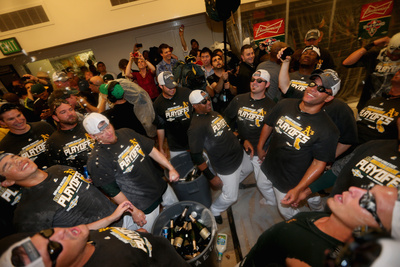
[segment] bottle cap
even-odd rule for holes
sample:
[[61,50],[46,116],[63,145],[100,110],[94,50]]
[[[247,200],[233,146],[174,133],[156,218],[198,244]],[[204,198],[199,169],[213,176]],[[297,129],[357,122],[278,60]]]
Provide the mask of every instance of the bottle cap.
[[192,217],[195,218],[197,217],[197,212],[193,211],[191,214]]
[[222,259],[222,257],[223,253],[219,252],[218,253],[218,260],[221,261]]

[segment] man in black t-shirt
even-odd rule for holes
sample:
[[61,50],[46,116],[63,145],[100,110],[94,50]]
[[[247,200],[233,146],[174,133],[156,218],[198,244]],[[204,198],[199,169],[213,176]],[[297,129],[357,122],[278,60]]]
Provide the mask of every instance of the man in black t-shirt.
[[[33,263],[37,266],[73,266],[80,267],[85,266],[90,267],[107,266],[130,267],[168,267],[172,266],[177,267],[188,267],[190,266],[176,251],[170,244],[166,238],[146,233],[133,231],[117,227],[113,227],[101,228],[97,230],[89,230],[88,226],[84,225],[81,225],[69,228],[51,228],[22,239],[17,237],[0,242],[0,246],[5,251],[0,258],[0,266],[14,266],[17,260],[23,266],[32,266]],[[48,247],[52,248],[50,258]],[[20,240],[14,244],[16,239]]]
[[47,171],[40,170],[34,162],[27,158],[17,156],[10,153],[4,153],[0,155],[0,175],[5,178],[1,185],[7,187],[15,184],[22,187],[21,192],[21,197],[14,214],[14,223],[15,229],[19,232],[30,232],[52,227],[65,227],[90,223],[96,221],[112,214],[116,207],[113,203],[106,198],[99,190],[85,180],[83,176],[74,169],[67,166],[55,165],[45,170]]
[[388,94],[382,97],[376,97],[369,100],[359,113],[357,121],[359,139],[359,143],[361,144],[371,140],[380,139],[393,139],[398,137],[398,130],[396,124],[397,120],[400,116],[400,70],[395,73],[395,74],[391,80],[391,88]]
[[[279,102],[269,114],[263,127],[257,148],[259,157],[263,162],[257,183],[272,183],[280,211],[284,218],[288,219],[297,213],[298,209],[286,206],[297,199],[299,194],[323,173],[326,163],[334,160],[339,134],[338,130],[330,118],[322,109],[325,104],[333,99],[334,90],[340,90],[336,85],[341,81],[334,73],[326,71],[316,76],[313,82],[309,84],[301,101],[296,99],[286,99]],[[308,199],[309,204],[313,210],[322,210],[318,199]],[[263,147],[265,142],[273,131],[267,154]]]
[[[237,200],[238,195],[239,183],[252,172],[252,166],[248,156],[246,156],[238,140],[226,122],[220,114],[211,110],[211,104],[209,96],[203,90],[193,90],[189,97],[195,111],[188,132],[189,143],[190,151],[193,163],[199,168],[214,187],[222,187],[222,192],[216,200],[212,204],[210,209],[216,219],[217,223],[221,224],[222,220],[221,213]],[[203,149],[207,152],[211,164],[216,173],[212,173],[203,157]]]
[[[251,92],[242,94],[235,97],[231,102],[225,111],[224,116],[229,126],[237,124],[238,132],[238,137],[247,153],[246,157],[249,157],[252,163],[256,179],[260,170],[260,164],[257,152],[257,146],[263,125],[266,118],[269,113],[275,105],[275,102],[266,96],[266,90],[270,84],[270,76],[268,71],[260,69],[253,74],[250,84]],[[271,186],[269,188],[265,188],[260,191],[264,194],[264,198],[270,201],[266,204],[276,204],[273,190]]]
[[189,149],[188,142],[187,131],[189,127],[192,115],[192,106],[189,101],[189,97],[191,90],[187,88],[179,87],[174,80],[174,77],[171,72],[163,72],[158,75],[158,83],[162,90],[162,94],[158,96],[154,103],[154,108],[156,115],[154,123],[157,127],[158,143],[160,152],[166,155],[163,149],[164,139],[167,138],[171,158],[172,158]]
[[208,93],[212,98],[212,105],[215,112],[223,113],[225,109],[233,98],[237,93],[236,81],[236,77],[229,72],[224,70],[224,63],[221,56],[214,52],[211,58],[211,63],[213,67],[214,73],[207,78],[207,83],[209,84],[206,89]]
[[382,186],[376,186],[368,191],[357,187],[352,187],[347,191],[328,199],[327,203],[333,214],[310,212],[297,214],[292,219],[276,224],[264,232],[239,266],[243,267],[252,266],[286,266],[286,260],[291,259],[299,260],[311,266],[324,266],[324,260],[326,257],[326,250],[329,250],[331,256],[336,258],[339,254],[345,242],[352,238],[352,233],[355,228],[365,226],[377,228],[380,227],[393,232],[394,223],[391,221],[397,198],[397,192],[396,188],[389,188]]
[[6,136],[0,141],[0,151],[17,154],[30,159],[34,161],[36,165],[40,168],[47,166],[46,147],[46,141],[54,131],[54,128],[49,124],[43,121],[30,123],[27,123],[25,118],[17,106],[13,104],[5,103],[0,108],[0,124],[10,129]]
[[78,121],[78,117],[72,106],[65,100],[59,99],[52,102],[50,107],[53,119],[58,124],[58,130],[51,135],[47,142],[47,153],[49,162],[49,166],[57,164],[66,165],[76,168],[79,172],[84,173],[83,166],[87,164],[88,156],[94,146],[94,141],[85,130],[81,122]]
[[172,204],[178,201],[172,189],[166,182],[158,171],[153,163],[152,159],[159,163],[169,170],[169,178],[171,182],[179,180],[179,174],[161,152],[154,147],[154,141],[130,129],[124,128],[115,131],[113,127],[105,116],[98,113],[91,113],[83,122],[85,129],[96,141],[95,145],[88,160],[88,169],[95,186],[100,187],[104,193],[119,204],[128,199],[134,206],[133,219],[135,224],[129,225],[129,229],[135,230],[144,227],[147,231],[151,231],[152,226],[159,212],[160,204],[167,206]]

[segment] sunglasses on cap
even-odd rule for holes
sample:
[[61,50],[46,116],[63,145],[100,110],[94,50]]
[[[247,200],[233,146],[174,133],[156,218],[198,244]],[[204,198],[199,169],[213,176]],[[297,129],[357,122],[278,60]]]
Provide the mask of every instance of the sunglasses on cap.
[[203,100],[198,103],[198,104],[202,104],[203,105],[207,104],[207,102],[211,100],[210,99],[208,96],[203,99]]
[[60,253],[62,252],[63,248],[61,244],[57,242],[53,241],[49,239],[54,233],[54,229],[52,228],[44,230],[43,230],[39,232],[40,235],[45,238],[49,240],[49,242],[47,246],[47,250],[49,254],[50,258],[52,262],[52,266],[54,266],[56,265],[56,261]]
[[323,86],[321,86],[317,84],[313,81],[312,81],[307,85],[312,88],[317,86],[317,91],[321,93],[325,93],[329,95],[332,95],[332,92],[328,92],[326,88]]
[[268,82],[260,78],[255,79],[253,76],[251,79],[251,82],[257,81],[257,83]]
[[380,219],[377,214],[377,207],[375,198],[371,192],[369,191],[376,185],[373,183],[368,184],[370,185],[362,185],[361,187],[367,190],[367,192],[360,198],[359,203],[360,207],[364,208],[365,209],[372,214],[372,215],[378,224],[381,229],[385,229]]

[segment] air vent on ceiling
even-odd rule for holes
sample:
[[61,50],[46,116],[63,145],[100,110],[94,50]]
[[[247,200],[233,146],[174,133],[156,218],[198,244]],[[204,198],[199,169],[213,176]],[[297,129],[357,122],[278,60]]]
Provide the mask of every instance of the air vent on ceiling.
[[116,6],[129,3],[134,2],[140,1],[138,0],[110,0],[111,4],[113,7]]
[[7,13],[0,14],[0,32],[4,32],[13,30],[42,23],[49,22],[49,19],[44,10],[43,6],[36,6],[28,8],[19,10]]

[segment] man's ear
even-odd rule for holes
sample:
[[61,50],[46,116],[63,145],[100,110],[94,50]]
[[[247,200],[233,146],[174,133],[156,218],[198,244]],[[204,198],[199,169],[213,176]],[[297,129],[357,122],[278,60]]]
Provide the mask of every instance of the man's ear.
[[15,181],[11,180],[6,180],[2,182],[1,181],[1,186],[5,187],[9,187],[15,184]]
[[1,118],[0,120],[0,124],[2,127],[9,128],[7,126]]
[[325,99],[326,104],[327,103],[333,100],[334,98],[334,96],[330,95]]
[[59,122],[59,120],[57,116],[53,114],[52,117],[56,122]]
[[270,82],[267,82],[266,86],[266,90],[270,85]]

